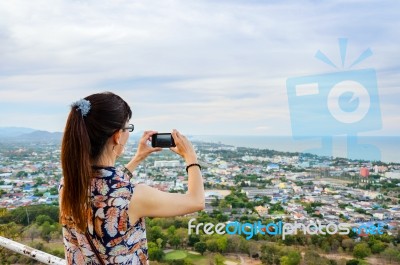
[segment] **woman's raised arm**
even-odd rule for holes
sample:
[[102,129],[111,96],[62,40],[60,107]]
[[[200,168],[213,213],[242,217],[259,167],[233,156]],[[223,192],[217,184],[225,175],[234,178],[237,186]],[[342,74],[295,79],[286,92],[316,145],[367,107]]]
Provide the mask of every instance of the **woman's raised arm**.
[[[136,184],[129,208],[129,215],[131,222],[136,222],[137,219],[141,217],[165,217],[181,215],[190,213],[204,209],[204,188],[202,176],[199,166],[192,166],[188,168],[188,191],[184,194],[164,192],[143,184]],[[187,165],[195,163],[198,163],[196,154],[192,145],[188,139],[177,131],[175,129],[172,133],[176,146],[170,149],[183,157]]]

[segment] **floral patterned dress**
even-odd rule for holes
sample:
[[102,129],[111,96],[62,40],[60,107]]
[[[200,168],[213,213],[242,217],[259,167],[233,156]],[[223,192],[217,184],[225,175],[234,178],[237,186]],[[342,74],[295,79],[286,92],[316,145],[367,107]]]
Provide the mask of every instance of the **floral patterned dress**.
[[[140,218],[134,225],[129,221],[128,214],[128,208],[135,186],[131,184],[127,173],[112,167],[94,167],[94,175],[91,182],[91,210],[88,214],[88,231],[95,246],[106,264],[117,264],[124,265],[128,264],[139,265],[148,265],[148,253],[146,233],[144,218]],[[67,218],[62,220],[63,229],[63,239],[67,264],[100,264],[90,246],[84,234],[78,232],[75,228],[73,220]],[[63,188],[63,181],[61,181],[60,188],[60,195]]]

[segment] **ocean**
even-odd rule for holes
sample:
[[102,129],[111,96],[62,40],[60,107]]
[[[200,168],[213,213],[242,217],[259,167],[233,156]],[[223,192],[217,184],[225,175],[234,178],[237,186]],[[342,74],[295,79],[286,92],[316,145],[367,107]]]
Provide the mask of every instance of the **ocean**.
[[294,139],[290,136],[250,136],[212,135],[198,135],[190,138],[194,140],[210,142],[225,144],[240,147],[244,147],[266,149],[270,149],[278,151],[291,152],[300,152],[309,153],[326,156],[340,157],[352,159],[359,159],[373,161],[380,161],[388,163],[400,163],[400,136],[359,136],[355,137],[337,136],[329,138],[324,137],[312,137],[308,139],[302,139],[300,140]]

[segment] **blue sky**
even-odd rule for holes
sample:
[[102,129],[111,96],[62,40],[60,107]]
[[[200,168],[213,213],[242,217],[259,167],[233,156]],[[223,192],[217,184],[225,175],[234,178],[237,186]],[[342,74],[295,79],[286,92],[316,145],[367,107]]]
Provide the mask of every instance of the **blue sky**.
[[[396,1],[211,1],[110,1],[44,0],[39,1],[0,1],[0,126],[19,126],[56,131],[63,131],[71,102],[95,92],[111,91],[120,95],[131,105],[133,112],[132,122],[138,130],[153,129],[164,132],[176,128],[187,134],[278,135],[292,135],[286,80],[292,77],[344,71],[364,50],[371,48],[373,55],[351,69],[375,68],[377,76],[382,126],[379,130],[360,132],[366,135],[400,135],[400,96],[399,89],[400,69],[400,3]],[[319,49],[336,64],[341,65],[338,38],[348,38],[347,56],[344,69],[336,69],[314,58]]]

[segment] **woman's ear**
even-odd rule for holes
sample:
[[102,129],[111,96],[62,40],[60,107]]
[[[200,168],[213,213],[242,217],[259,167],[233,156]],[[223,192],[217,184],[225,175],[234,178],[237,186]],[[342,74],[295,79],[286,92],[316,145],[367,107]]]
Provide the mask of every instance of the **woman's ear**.
[[113,136],[113,140],[115,144],[120,144],[121,130],[120,130],[116,132],[115,132]]

